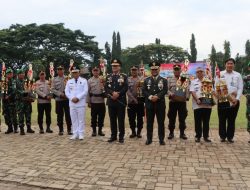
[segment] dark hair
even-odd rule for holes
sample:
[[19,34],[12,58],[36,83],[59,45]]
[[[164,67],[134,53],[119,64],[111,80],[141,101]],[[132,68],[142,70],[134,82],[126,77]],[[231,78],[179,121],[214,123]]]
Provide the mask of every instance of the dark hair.
[[231,58],[230,58],[226,60],[225,60],[224,64],[225,64],[229,61],[232,61],[234,64],[234,66],[236,62],[235,59]]

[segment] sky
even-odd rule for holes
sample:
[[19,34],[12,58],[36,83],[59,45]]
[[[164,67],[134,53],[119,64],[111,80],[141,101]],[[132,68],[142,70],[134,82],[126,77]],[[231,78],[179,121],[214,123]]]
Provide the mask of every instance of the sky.
[[160,38],[162,44],[169,44],[181,47],[185,50],[190,51],[190,44],[191,34],[194,33],[196,40],[196,46],[198,53],[198,60],[206,59],[210,53],[212,44],[214,44],[217,51],[223,51],[223,44],[225,40],[230,41],[232,58],[238,53],[245,55],[245,43],[250,37],[250,0],[150,0],[6,0],[0,0],[0,29],[7,28],[12,24],[26,24],[35,23],[39,24],[50,23],[64,23],[65,27],[73,30],[80,29],[87,35],[93,35],[97,37],[93,39],[99,43],[99,48],[103,48],[106,41],[112,44],[112,37],[113,31],[120,31],[122,48],[131,47],[135,47],[136,45],[154,43],[156,38]]

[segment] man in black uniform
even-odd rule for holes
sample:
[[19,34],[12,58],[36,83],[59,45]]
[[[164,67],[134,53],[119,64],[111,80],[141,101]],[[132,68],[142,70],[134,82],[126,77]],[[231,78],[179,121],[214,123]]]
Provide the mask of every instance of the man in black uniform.
[[128,89],[128,83],[126,74],[120,73],[121,65],[121,61],[117,59],[112,59],[111,63],[112,67],[112,74],[107,75],[106,79],[105,90],[107,97],[108,113],[109,111],[111,130],[111,137],[108,141],[108,142],[112,142],[117,140],[117,121],[118,119],[119,135],[119,141],[120,143],[124,143],[125,128],[124,123],[125,116],[126,100],[126,93]]
[[146,78],[144,82],[143,88],[143,92],[145,97],[145,102],[147,121],[147,138],[146,145],[152,144],[153,130],[154,118],[156,114],[158,125],[158,131],[159,141],[160,145],[165,145],[164,139],[165,137],[165,128],[164,124],[165,118],[165,111],[166,107],[165,102],[165,95],[167,94],[168,88],[167,80],[159,75],[160,69],[160,63],[159,63],[155,61],[151,63],[150,62],[149,66],[151,70],[151,77]]

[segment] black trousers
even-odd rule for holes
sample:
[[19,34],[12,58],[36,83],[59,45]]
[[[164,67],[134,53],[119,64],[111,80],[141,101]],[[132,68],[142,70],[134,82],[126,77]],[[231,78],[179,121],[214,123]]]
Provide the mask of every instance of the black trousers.
[[219,126],[219,135],[221,139],[232,139],[234,138],[235,128],[235,122],[239,108],[240,104],[239,102],[235,107],[230,107],[220,106],[220,104],[218,104],[218,108]]
[[194,137],[198,138],[201,138],[203,133],[203,138],[208,138],[209,136],[209,125],[211,113],[212,109],[210,108],[199,108],[194,110],[195,127],[196,136]]
[[42,103],[38,104],[40,103],[37,104],[38,110],[38,124],[40,128],[43,126],[43,119],[44,113],[45,111],[46,119],[46,124],[48,128],[51,124],[51,103]]
[[176,102],[170,101],[169,104],[168,116],[169,120],[169,125],[168,125],[170,133],[172,133],[174,132],[176,120],[177,114],[178,112],[179,125],[180,133],[183,134],[184,134],[184,130],[186,129],[186,125],[185,121],[187,116],[188,111],[187,110],[186,102]]
[[72,126],[70,115],[69,101],[68,100],[65,100],[61,101],[56,101],[56,106],[57,122],[57,126],[59,127],[59,131],[62,132],[64,131],[63,126],[64,116],[65,114],[65,118],[67,127],[67,131],[70,132],[71,132],[71,124]]
[[100,131],[103,128],[104,124],[104,120],[106,112],[106,108],[105,103],[91,103],[91,126],[94,132],[96,132],[96,129],[97,125]]
[[165,127],[164,125],[166,108],[165,104],[163,105],[158,104],[158,107],[155,103],[154,107],[150,108],[148,108],[146,107],[147,126],[147,139],[151,141],[152,141],[153,135],[153,127],[155,115],[156,115],[158,126],[158,133],[159,141],[164,141],[165,135]]
[[141,131],[143,127],[143,123],[144,109],[144,104],[142,103],[138,103],[140,104],[128,104],[128,109],[127,109],[129,121],[130,129],[131,127],[132,132],[135,132],[136,127],[137,128],[137,132],[141,132]]
[[[120,105],[116,104],[117,105],[108,106],[108,110],[110,119],[111,133],[111,138],[113,139],[117,139],[117,126],[118,126],[119,129],[119,139],[124,139],[125,131],[125,122],[124,124],[125,116],[125,106]],[[118,121],[118,125],[117,124],[117,120]]]

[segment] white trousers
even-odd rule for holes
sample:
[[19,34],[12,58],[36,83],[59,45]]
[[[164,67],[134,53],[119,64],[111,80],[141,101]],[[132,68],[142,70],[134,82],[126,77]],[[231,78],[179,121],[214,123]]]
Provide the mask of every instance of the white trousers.
[[70,113],[72,125],[73,133],[73,135],[78,135],[76,136],[83,135],[84,135],[85,127],[85,106],[83,107],[70,107]]

